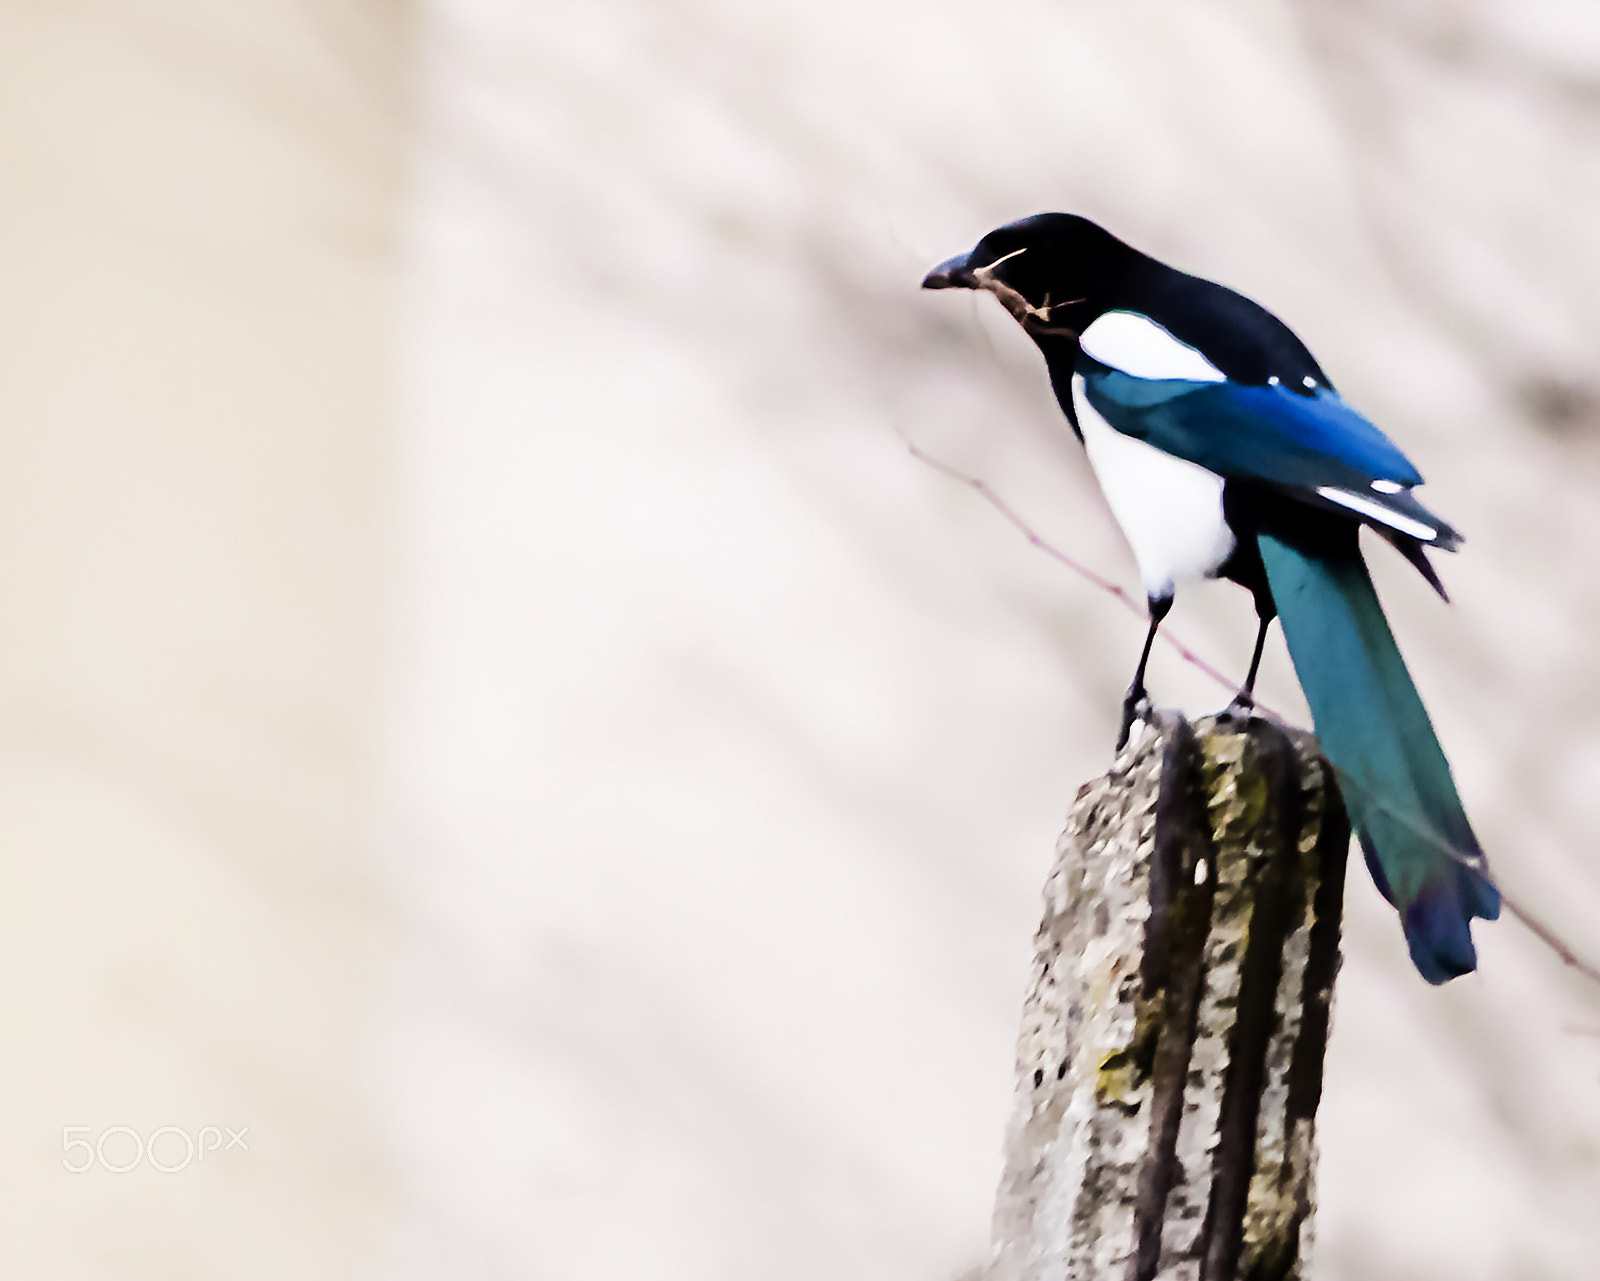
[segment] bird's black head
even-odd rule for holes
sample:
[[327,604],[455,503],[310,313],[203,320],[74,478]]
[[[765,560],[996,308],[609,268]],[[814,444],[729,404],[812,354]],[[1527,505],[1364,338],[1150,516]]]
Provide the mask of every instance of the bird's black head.
[[1109,305],[1109,299],[1125,272],[1143,256],[1088,219],[1063,213],[1043,213],[1011,223],[986,234],[972,251],[940,263],[922,280],[923,289],[965,288],[992,291],[1036,341],[1056,336],[1073,338]]

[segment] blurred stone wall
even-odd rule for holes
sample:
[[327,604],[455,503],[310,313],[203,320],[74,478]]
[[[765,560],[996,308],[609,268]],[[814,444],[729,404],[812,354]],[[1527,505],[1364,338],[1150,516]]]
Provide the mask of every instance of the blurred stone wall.
[[[359,1276],[385,1241],[398,1201],[368,1096],[367,1036],[397,937],[396,919],[369,860],[377,663],[383,654],[399,383],[393,244],[399,215],[407,25],[403,7],[374,3],[47,2],[0,4],[0,621],[0,1081],[0,1273],[9,1278]],[[168,1175],[143,1161],[123,1175],[82,1166],[85,1148],[63,1149],[66,1126],[91,1143],[116,1126],[156,1139],[156,1163],[178,1168],[191,1141],[217,1149]],[[139,1158],[135,1137],[116,1133],[101,1151],[118,1168]],[[221,1149],[223,1126],[243,1142]]]

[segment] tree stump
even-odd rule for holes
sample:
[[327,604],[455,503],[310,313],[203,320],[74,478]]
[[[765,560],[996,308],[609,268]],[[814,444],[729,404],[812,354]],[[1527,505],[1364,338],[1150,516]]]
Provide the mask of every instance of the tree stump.
[[1314,1208],[1315,1125],[1339,945],[1343,884],[1350,829],[1332,772],[1311,736],[1260,719],[1188,721],[1158,713],[1105,776],[1079,790],[1048,881],[1018,1049],[1016,1099],[995,1213],[989,1281],[1265,1281],[1303,1277]]

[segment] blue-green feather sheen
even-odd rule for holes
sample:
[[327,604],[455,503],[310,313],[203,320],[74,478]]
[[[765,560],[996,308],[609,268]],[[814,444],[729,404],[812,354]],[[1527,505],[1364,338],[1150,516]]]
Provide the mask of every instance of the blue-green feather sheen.
[[1224,476],[1248,477],[1290,487],[1334,486],[1366,491],[1376,478],[1410,486],[1422,483],[1416,468],[1376,427],[1327,388],[1306,396],[1283,387],[1136,378],[1101,364],[1084,355],[1078,363],[1090,404],[1117,430]]
[[1469,919],[1497,917],[1500,897],[1489,883],[1455,857],[1479,858],[1481,851],[1458,796],[1446,758],[1391,633],[1360,554],[1311,556],[1264,533],[1258,541],[1290,653],[1313,716],[1323,751],[1339,772],[1343,796],[1381,885],[1402,915],[1413,959],[1425,977],[1436,983],[1475,968]]

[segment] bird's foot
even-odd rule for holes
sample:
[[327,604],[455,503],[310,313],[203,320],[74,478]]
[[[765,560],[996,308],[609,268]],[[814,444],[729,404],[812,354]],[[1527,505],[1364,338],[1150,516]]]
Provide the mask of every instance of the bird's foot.
[[1253,717],[1255,710],[1255,702],[1250,692],[1241,689],[1227,707],[1218,714],[1218,720],[1247,722]]
[[1131,688],[1123,701],[1119,733],[1116,743],[1115,750],[1119,752],[1127,745],[1133,723],[1137,720],[1145,720],[1149,718],[1153,708],[1146,690],[1138,686]]

